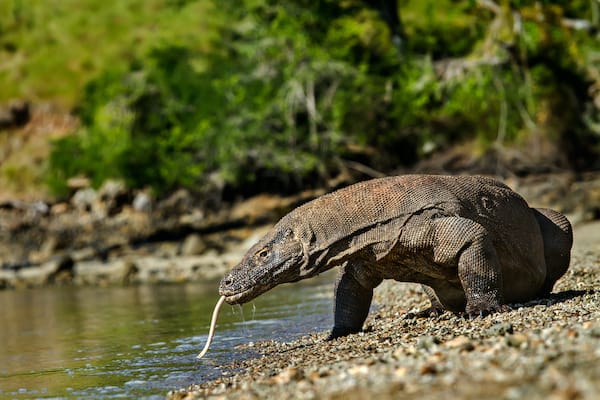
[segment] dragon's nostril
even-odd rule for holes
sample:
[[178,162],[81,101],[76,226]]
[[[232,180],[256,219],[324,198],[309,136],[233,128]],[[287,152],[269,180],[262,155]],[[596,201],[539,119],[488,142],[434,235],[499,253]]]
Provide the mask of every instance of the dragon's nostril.
[[230,279],[225,279],[223,282],[225,286],[228,286],[232,284],[233,282],[233,280],[229,278]]

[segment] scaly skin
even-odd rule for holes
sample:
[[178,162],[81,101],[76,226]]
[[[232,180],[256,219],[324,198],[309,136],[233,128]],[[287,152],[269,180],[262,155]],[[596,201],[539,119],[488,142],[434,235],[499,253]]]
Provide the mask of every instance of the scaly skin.
[[432,302],[431,313],[447,310],[475,315],[506,310],[509,303],[526,301],[548,294],[556,281],[568,268],[572,243],[571,225],[564,216],[552,210],[530,208],[523,198],[502,183],[486,177],[409,175],[365,181],[323,196],[297,208],[281,219],[269,233],[250,249],[243,259],[221,282],[220,293],[229,304],[245,303],[279,284],[309,278],[336,266],[341,266],[335,294],[334,326],[330,339],[360,331],[367,316],[374,288],[384,279],[422,283]]

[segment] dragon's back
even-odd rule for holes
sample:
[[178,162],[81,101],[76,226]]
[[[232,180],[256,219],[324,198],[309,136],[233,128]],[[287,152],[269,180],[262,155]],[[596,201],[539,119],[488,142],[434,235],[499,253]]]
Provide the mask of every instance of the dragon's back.
[[[282,222],[298,226],[302,225],[313,232],[315,239],[329,242],[377,224],[417,213],[421,210],[434,208],[438,210],[440,216],[459,215],[468,218],[477,218],[478,211],[490,214],[484,209],[478,210],[478,205],[485,201],[497,199],[496,204],[505,203],[509,207],[514,207],[513,203],[527,207],[523,199],[502,183],[489,178],[474,176],[401,175],[370,180],[351,185],[320,197],[297,208],[287,215]],[[494,217],[493,213],[489,217]]]
[[433,217],[459,217],[473,220],[481,225],[488,231],[502,260],[508,267],[525,264],[530,269],[544,268],[538,262],[543,255],[543,248],[540,231],[531,210],[523,198],[499,181],[490,178],[478,176],[404,175],[369,180],[351,185],[320,197],[297,208],[281,220],[279,224],[292,226],[299,236],[323,250],[336,243],[353,241],[353,246],[361,246],[357,241],[372,240],[391,240],[401,234],[407,220],[425,211]]

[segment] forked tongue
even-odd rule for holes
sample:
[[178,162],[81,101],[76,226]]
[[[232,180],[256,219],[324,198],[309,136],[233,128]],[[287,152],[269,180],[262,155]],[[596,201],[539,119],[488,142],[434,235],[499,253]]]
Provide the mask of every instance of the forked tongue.
[[207,352],[211,344],[214,337],[215,329],[220,309],[225,300],[225,296],[221,296],[217,303],[213,312],[208,335],[207,341],[203,349],[200,353],[196,358],[199,359],[203,357]]

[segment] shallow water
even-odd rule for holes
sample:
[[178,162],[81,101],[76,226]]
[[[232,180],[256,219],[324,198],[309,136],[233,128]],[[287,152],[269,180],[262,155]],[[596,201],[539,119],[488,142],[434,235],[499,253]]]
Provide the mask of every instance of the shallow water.
[[215,339],[207,355],[201,360],[194,359],[205,343],[211,312],[218,298],[216,283],[103,288],[69,287],[14,291],[0,291],[0,397],[21,399],[38,398],[150,398],[163,399],[167,391],[214,378],[221,375],[220,366],[233,359],[252,355],[251,350],[234,349],[237,345],[266,339],[289,340],[300,335],[324,330],[331,326],[331,279],[322,279],[305,284],[282,285],[243,307],[243,313],[238,307],[224,306],[220,316]]

